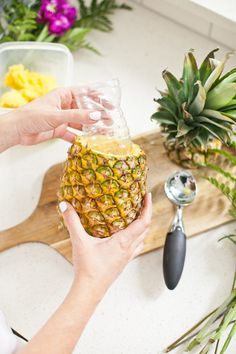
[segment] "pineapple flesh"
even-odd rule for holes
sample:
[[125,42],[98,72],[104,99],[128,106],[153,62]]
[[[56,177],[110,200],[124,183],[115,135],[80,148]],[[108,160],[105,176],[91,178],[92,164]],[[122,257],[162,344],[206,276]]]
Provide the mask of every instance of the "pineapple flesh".
[[215,59],[215,52],[219,49],[215,49],[209,53],[199,67],[191,49],[185,56],[182,78],[178,79],[166,69],[162,74],[167,86],[167,90],[159,92],[162,97],[155,100],[159,105],[158,111],[154,113],[151,118],[159,123],[165,138],[164,146],[170,159],[177,164],[181,165],[186,168],[198,167],[206,164],[208,160],[208,156],[214,156],[213,150],[221,149],[225,145],[229,145],[233,138],[236,119],[236,67],[222,76],[223,70],[229,54],[221,61]]
[[147,175],[146,156],[139,146],[131,142],[123,142],[101,135],[95,136],[83,136],[77,137],[68,152],[68,158],[65,163],[58,197],[59,201],[68,201],[76,210],[86,231],[91,235],[97,237],[107,237],[129,225],[139,214],[141,209],[146,188],[146,179]]

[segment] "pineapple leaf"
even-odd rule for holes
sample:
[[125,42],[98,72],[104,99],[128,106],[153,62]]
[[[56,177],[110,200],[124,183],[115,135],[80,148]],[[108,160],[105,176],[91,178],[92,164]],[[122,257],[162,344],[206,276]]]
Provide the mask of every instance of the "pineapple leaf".
[[181,94],[182,85],[181,82],[176,79],[175,76],[166,70],[162,73],[163,78],[165,81],[167,85],[170,95],[178,106],[179,106],[184,102],[184,98]]
[[198,84],[198,91],[196,96],[191,104],[189,108],[189,112],[193,114],[193,115],[197,115],[201,113],[204,108],[206,100],[206,93],[204,88],[202,85],[201,81],[198,80],[196,83],[197,86]]
[[183,71],[182,80],[183,78],[183,88],[186,101],[191,102],[194,96],[194,85],[196,81],[197,81],[199,77],[197,65],[195,58],[192,52],[190,50],[185,56]]
[[151,117],[151,120],[156,120],[160,123],[166,125],[170,125],[175,124],[176,127],[175,119],[169,112],[160,110],[162,111],[155,112]]
[[[208,123],[212,125],[216,125],[214,126],[221,128],[219,129],[224,129],[226,131],[231,132],[231,129],[229,127],[222,124],[218,123],[217,122],[213,120],[203,116],[199,116],[198,119],[198,121],[204,123]],[[224,123],[227,124],[227,123],[228,122]]]
[[226,54],[225,58],[221,61],[218,64],[207,79],[204,85],[204,86],[207,93],[218,78],[219,78],[224,68],[225,63],[229,57],[230,54]]
[[223,81],[226,82],[228,81],[224,81],[229,77],[230,77],[236,73],[236,68],[235,68],[231,70],[224,75],[219,79],[217,80],[217,84]]
[[167,111],[174,117],[177,118],[176,115],[177,114],[176,110],[176,106],[174,102],[173,102],[169,96],[165,97],[163,97],[159,99],[156,100],[157,104],[158,102],[160,106]]
[[206,57],[202,63],[199,69],[199,71],[200,79],[203,85],[204,85],[207,79],[210,75],[213,70],[209,59],[215,57],[214,54],[215,52],[219,50],[219,48],[215,48],[217,49],[212,50]]
[[235,72],[234,72],[230,75],[229,75],[224,79],[220,82],[220,84],[231,83],[236,82],[236,69]]
[[225,114],[225,115],[230,118],[235,119],[236,119],[236,110],[230,110],[223,113]]
[[232,99],[227,105],[227,106],[222,108],[223,111],[234,110],[236,110],[236,99]]
[[185,135],[190,132],[193,128],[193,127],[186,124],[185,123],[183,120],[180,120],[178,123],[177,133],[176,137],[178,138]]
[[212,109],[216,110],[222,107],[227,105],[233,98],[236,94],[236,84],[234,83],[225,83],[227,84],[217,86],[211,90],[209,92],[207,96],[205,107],[206,108]]
[[186,123],[191,122],[193,121],[193,117],[192,117],[191,113],[189,113],[186,109],[186,102],[182,104],[182,108],[183,118]]
[[202,114],[203,116],[211,118],[216,119],[223,122],[228,122],[234,124],[235,122],[234,120],[229,117],[226,116],[225,112],[220,112],[215,110],[205,109],[202,112]]
[[208,123],[203,124],[195,122],[194,125],[203,129],[209,132],[211,136],[215,137],[223,143],[227,143],[229,139],[228,133],[227,135],[226,132],[221,129],[220,129],[217,127],[215,127],[211,124],[206,124]]

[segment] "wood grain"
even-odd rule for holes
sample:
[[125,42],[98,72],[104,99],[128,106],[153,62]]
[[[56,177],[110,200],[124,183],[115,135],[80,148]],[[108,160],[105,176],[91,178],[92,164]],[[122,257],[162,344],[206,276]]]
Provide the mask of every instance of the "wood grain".
[[[62,164],[57,164],[49,169],[44,178],[41,196],[37,207],[31,216],[26,220],[17,226],[4,231],[0,232],[0,251],[2,251],[25,242],[30,242],[34,241],[46,243],[58,251],[71,262],[71,246],[68,233],[64,228],[60,227],[60,221],[57,209],[57,199],[56,194],[58,189],[60,176],[62,171]],[[153,131],[137,137],[133,140],[143,148],[147,155],[149,169],[148,178],[148,189],[152,191],[153,199],[153,213],[152,222],[149,234],[146,239],[144,253],[163,246],[166,234],[174,214],[174,207],[167,199],[164,194],[163,188],[164,182],[168,176],[180,168],[168,160],[163,145],[163,139],[158,131]],[[228,213],[229,202],[212,186],[205,180],[201,178],[202,170],[193,170],[198,183],[198,194],[193,204],[187,207],[184,211],[184,216],[186,232],[188,236],[192,236],[230,221]]]

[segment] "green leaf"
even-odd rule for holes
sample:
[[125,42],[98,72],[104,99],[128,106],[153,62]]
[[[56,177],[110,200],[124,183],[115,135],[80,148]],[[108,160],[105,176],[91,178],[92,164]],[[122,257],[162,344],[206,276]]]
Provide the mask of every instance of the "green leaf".
[[211,149],[211,151],[212,151],[223,156],[224,157],[234,166],[236,166],[236,156],[235,156],[231,153],[228,152],[224,150],[216,149]]
[[223,113],[225,114],[225,115],[230,118],[235,119],[236,119],[236,110],[231,110],[233,111],[229,110]]
[[183,71],[182,77],[183,81],[183,87],[185,98],[188,102],[189,103],[191,102],[194,96],[194,85],[199,78],[197,64],[192,52],[190,50],[185,56]]
[[224,68],[226,62],[229,57],[230,53],[228,53],[223,60],[219,62],[219,63],[216,67],[211,73],[209,77],[207,79],[204,85],[206,92],[208,92],[212,86],[220,76]]
[[225,106],[232,100],[236,93],[236,84],[234,83],[227,83],[223,85],[219,85],[210,90],[207,97],[205,107],[206,108],[217,110],[218,109]]
[[196,122],[195,121],[194,126],[199,127],[205,130],[209,133],[209,137],[214,137],[221,141],[223,143],[227,143],[229,140],[229,136],[224,130],[217,128],[219,127],[215,127],[211,124],[203,123],[205,124],[203,124]]
[[236,73],[236,68],[234,68],[228,72],[219,79],[217,80],[218,82],[219,83],[223,81],[229,77],[230,76]]
[[35,1],[29,4],[25,2],[18,0],[10,0],[3,3],[1,9],[1,17],[0,34],[1,42],[5,42],[9,39],[13,41],[35,40],[37,31],[40,25],[37,22],[37,10],[33,8],[35,5]]
[[191,104],[189,108],[190,113],[194,114],[192,115],[197,115],[201,113],[204,108],[206,100],[206,93],[204,88],[201,83],[202,82],[198,80],[196,83],[196,84],[198,87],[198,91],[196,96]]
[[[199,122],[208,123],[215,126],[228,132],[229,132],[233,131],[228,127],[230,126],[226,126],[221,123],[221,124],[209,118],[202,116],[198,116],[197,121]],[[227,125],[227,122],[226,123]]]
[[67,45],[69,49],[70,49],[73,51],[82,48],[87,48],[88,50],[88,43],[85,39],[85,38],[90,31],[90,29],[86,28],[75,28],[70,30],[69,30],[63,35],[65,36],[60,37],[59,42],[58,40],[59,43]]
[[236,183],[236,177],[232,175],[232,174],[221,167],[215,164],[209,163],[207,163],[206,166],[211,169],[217,172],[225,177],[231,181],[235,183]]
[[119,4],[114,0],[91,1],[87,6],[86,1],[82,0],[78,0],[79,6],[80,19],[76,22],[75,27],[91,28],[94,29],[105,32],[108,32],[112,30],[112,23],[108,16],[112,15],[117,9],[131,10],[132,8],[124,3]]
[[231,341],[234,336],[235,334],[236,336],[236,320],[235,322],[231,329],[229,334],[228,335],[226,340],[220,352],[220,354],[224,354],[226,351]]
[[176,138],[178,138],[185,135],[190,132],[193,128],[192,126],[189,126],[182,120],[181,119],[178,123],[177,133]]
[[162,73],[163,78],[165,81],[169,91],[169,93],[171,97],[177,105],[179,107],[184,101],[184,97],[181,95],[182,85],[179,80],[176,79],[175,76],[166,70],[165,69]]
[[206,57],[202,63],[199,70],[200,79],[202,83],[203,86],[210,75],[213,70],[209,59],[215,57],[214,54],[215,52],[219,50],[219,48],[215,48],[217,49],[212,50]]
[[220,83],[224,84],[225,83],[231,83],[236,82],[236,69],[235,72],[234,72],[226,77],[225,79],[220,82]]
[[227,115],[223,112],[216,111],[216,110],[205,109],[202,111],[202,115],[211,118],[216,119],[220,121],[227,122],[234,124],[235,122],[234,120],[226,116]]
[[160,124],[169,125],[175,124],[175,120],[174,118],[169,112],[165,111],[157,111],[159,112],[155,112],[151,117],[151,120],[155,120],[159,122]]
[[166,96],[156,100],[157,104],[158,102],[160,106],[164,109],[168,111],[172,116],[176,118],[177,111],[175,103],[172,101],[170,97],[166,97]]

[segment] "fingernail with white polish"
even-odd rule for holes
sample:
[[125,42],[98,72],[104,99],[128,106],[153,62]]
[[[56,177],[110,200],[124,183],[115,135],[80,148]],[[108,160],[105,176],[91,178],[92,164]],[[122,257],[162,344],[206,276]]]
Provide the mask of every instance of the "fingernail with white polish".
[[152,200],[152,193],[150,192],[148,193],[149,195],[150,200]]
[[59,203],[59,208],[62,214],[63,213],[67,210],[67,203],[63,201]]
[[91,119],[95,121],[97,121],[101,119],[101,112],[99,111],[96,111],[89,113],[90,120]]

